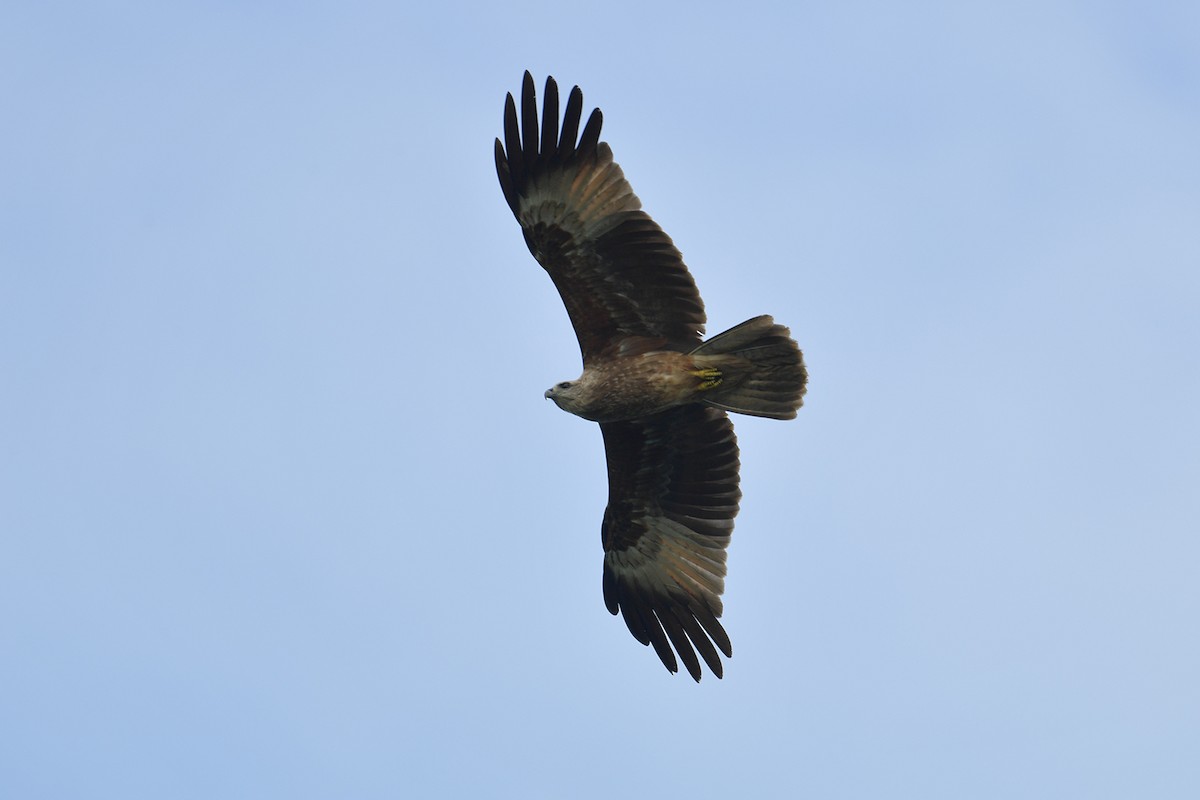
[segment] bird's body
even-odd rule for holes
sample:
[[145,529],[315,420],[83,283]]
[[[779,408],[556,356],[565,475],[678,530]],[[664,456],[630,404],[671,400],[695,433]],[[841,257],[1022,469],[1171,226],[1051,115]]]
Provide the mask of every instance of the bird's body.
[[557,384],[545,394],[564,410],[594,422],[614,422],[648,416],[691,401],[700,383],[696,375],[695,359],[685,354],[671,351],[652,351],[597,361],[588,366],[577,380]]
[[621,614],[634,637],[651,646],[672,673],[678,669],[675,652],[697,682],[702,674],[696,652],[719,678],[723,671],[718,651],[731,656],[730,640],[720,623],[727,548],[740,501],[738,449],[727,411],[779,419],[794,418],[806,391],[807,375],[802,356],[787,328],[762,315],[704,341],[704,306],[694,282],[672,241],[643,210],[606,143],[599,141],[602,114],[594,109],[581,133],[582,94],[576,86],[570,94],[559,133],[557,84],[548,78],[540,132],[532,75],[525,73],[520,114],[511,93],[506,102],[503,143],[496,139],[496,169],[506,199],[522,228],[527,246],[557,286],[578,337],[585,369],[579,379],[559,383],[544,394],[564,410],[601,424],[608,466],[609,496],[601,528],[604,551],[603,594],[609,611]]

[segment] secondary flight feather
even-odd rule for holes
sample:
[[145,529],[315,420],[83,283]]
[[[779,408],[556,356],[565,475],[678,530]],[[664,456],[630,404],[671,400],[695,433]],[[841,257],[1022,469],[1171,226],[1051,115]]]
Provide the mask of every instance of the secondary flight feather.
[[726,554],[740,500],[738,447],[727,411],[779,419],[793,419],[806,391],[807,375],[801,352],[787,329],[768,316],[757,317],[704,341],[705,310],[697,287],[672,239],[645,213],[606,142],[600,141],[602,113],[595,108],[581,129],[583,98],[578,86],[571,90],[559,125],[559,90],[553,78],[546,79],[540,129],[533,77],[525,72],[520,107],[509,93],[504,111],[504,141],[495,140],[496,169],[504,196],[521,228],[530,251],[557,287],[575,330],[584,363],[579,379],[561,382],[544,393],[562,409],[600,424],[606,452],[609,495],[601,526],[604,600],[611,614],[620,614],[636,640],[652,647],[667,669],[677,673],[680,660],[694,680],[701,680],[701,659],[718,678],[724,673],[719,653],[732,657],[731,642],[721,623]]

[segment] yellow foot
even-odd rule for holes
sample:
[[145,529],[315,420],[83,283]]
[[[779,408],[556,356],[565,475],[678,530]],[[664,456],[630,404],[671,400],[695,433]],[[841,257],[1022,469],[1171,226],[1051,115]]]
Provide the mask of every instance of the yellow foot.
[[710,390],[720,386],[723,380],[721,370],[714,368],[702,368],[691,373],[702,380],[698,388],[699,391]]

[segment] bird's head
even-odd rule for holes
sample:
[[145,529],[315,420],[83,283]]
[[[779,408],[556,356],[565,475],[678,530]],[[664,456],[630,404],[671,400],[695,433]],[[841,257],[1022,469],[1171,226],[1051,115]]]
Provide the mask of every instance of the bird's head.
[[577,407],[579,396],[579,381],[564,381],[556,384],[545,392],[544,396],[554,401],[558,407],[571,413],[577,413]]

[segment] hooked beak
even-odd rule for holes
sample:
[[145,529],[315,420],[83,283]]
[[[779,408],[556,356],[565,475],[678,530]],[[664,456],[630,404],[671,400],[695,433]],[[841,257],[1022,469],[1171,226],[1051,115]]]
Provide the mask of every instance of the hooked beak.
[[544,396],[547,400],[551,398],[553,393],[553,389],[549,389],[545,391]]

